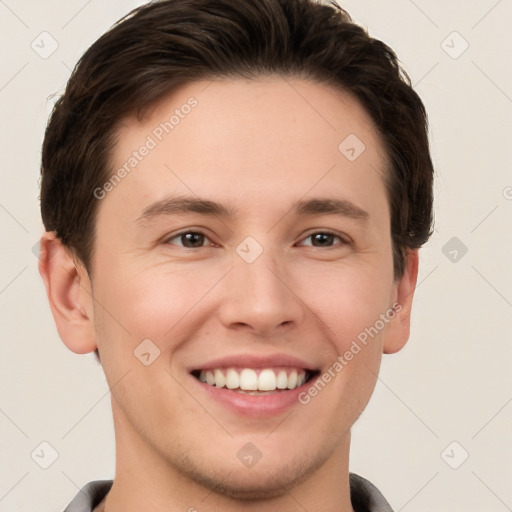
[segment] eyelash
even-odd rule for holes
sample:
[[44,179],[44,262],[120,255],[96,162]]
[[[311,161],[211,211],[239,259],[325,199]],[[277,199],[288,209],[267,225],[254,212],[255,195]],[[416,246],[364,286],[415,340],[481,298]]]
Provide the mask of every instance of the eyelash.
[[[319,231],[316,231],[310,234],[300,241],[308,240],[307,239],[319,234],[333,236],[339,239],[342,245],[352,245],[352,242],[345,236],[339,233],[333,231],[327,230],[323,230]],[[171,237],[166,239],[163,243],[173,245],[171,242],[173,240],[181,237],[188,234],[193,234],[200,235],[204,236],[206,240],[209,240],[209,237],[201,231],[188,230],[174,235]],[[187,247],[181,246],[185,249],[198,249],[207,247],[203,245],[199,247]],[[322,248],[322,246],[314,246],[311,244],[307,245],[309,246],[318,248]],[[326,246],[330,248],[334,246]]]

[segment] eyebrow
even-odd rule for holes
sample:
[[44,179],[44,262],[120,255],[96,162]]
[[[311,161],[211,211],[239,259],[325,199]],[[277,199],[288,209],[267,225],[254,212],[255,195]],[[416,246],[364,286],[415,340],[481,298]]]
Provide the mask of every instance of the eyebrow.
[[[202,215],[217,216],[223,218],[228,218],[236,216],[237,210],[214,201],[194,197],[172,196],[158,201],[146,207],[138,218],[136,222],[140,224],[145,224],[159,217],[177,214],[197,213]],[[293,205],[292,210],[297,216],[318,215],[326,214],[329,215],[339,215],[350,218],[364,220],[370,216],[367,212],[351,202],[343,199],[332,199],[315,198],[306,200],[300,200]]]
[[295,204],[295,213],[300,216],[303,215],[318,215],[322,214],[339,215],[350,218],[363,220],[368,218],[369,216],[368,212],[357,206],[348,200],[338,199],[310,199],[308,200],[301,200]]
[[144,224],[158,217],[175,214],[196,213],[213,216],[226,217],[234,217],[235,211],[219,203],[213,201],[192,197],[173,197],[165,198],[150,205],[143,210],[142,214],[138,217],[136,222]]

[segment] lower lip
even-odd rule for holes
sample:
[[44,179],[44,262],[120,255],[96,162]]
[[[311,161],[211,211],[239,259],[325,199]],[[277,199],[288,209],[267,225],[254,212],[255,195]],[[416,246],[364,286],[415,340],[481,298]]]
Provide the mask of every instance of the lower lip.
[[237,413],[255,417],[270,416],[285,412],[295,404],[299,404],[298,396],[313,384],[317,377],[312,378],[301,386],[292,390],[281,391],[264,395],[252,395],[240,393],[225,388],[221,388],[203,383],[191,375],[191,378],[213,399],[224,406]]

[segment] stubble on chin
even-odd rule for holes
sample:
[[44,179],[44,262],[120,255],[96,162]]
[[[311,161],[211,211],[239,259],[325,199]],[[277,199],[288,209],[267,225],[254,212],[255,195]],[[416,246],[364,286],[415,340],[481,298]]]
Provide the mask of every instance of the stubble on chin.
[[318,470],[326,461],[329,455],[323,452],[318,452],[312,456],[305,458],[297,456],[290,461],[285,463],[277,462],[272,469],[264,470],[257,470],[255,466],[251,468],[244,467],[240,462],[240,468],[224,473],[215,467],[207,468],[198,464],[188,456],[184,457],[181,461],[180,472],[208,491],[233,500],[255,502],[278,498],[289,494],[291,490],[306,480]]

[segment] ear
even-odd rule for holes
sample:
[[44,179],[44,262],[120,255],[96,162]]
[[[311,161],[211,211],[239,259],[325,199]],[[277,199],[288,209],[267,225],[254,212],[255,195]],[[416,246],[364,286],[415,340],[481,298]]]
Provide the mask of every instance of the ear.
[[82,354],[93,351],[97,348],[93,319],[91,284],[86,270],[81,263],[77,265],[69,249],[65,247],[53,232],[45,232],[41,238],[40,243],[39,272],[44,282],[50,306],[60,338],[69,349],[75,353]]
[[402,349],[408,340],[410,333],[410,318],[413,298],[418,276],[418,250],[408,252],[405,271],[403,275],[395,284],[395,288],[393,304],[395,315],[387,326],[384,337],[383,352],[387,354],[395,353]]

